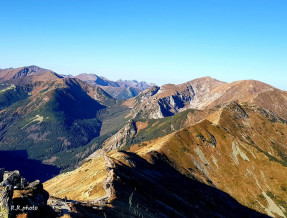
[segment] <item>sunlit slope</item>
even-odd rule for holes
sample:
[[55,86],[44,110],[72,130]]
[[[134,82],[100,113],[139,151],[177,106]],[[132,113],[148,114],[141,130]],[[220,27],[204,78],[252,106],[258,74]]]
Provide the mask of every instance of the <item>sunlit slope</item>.
[[107,178],[108,174],[107,168],[104,157],[99,157],[99,158],[88,161],[79,168],[73,171],[62,174],[52,179],[45,183],[45,189],[50,191],[50,195],[59,197],[65,199],[63,198],[67,197],[74,200],[81,201],[92,201],[95,199],[105,196],[106,192],[104,188],[104,182]]

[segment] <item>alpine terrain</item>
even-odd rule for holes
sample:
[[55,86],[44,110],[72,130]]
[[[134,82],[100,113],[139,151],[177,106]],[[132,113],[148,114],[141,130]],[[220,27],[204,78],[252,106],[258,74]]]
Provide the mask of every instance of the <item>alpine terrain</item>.
[[[144,82],[122,80],[114,81],[92,74],[60,75],[52,71],[35,66],[0,69],[0,167],[5,169],[0,169],[0,210],[8,217],[75,217],[287,217],[287,92],[256,80],[245,80],[228,83],[209,77],[198,78],[181,84],[169,84],[158,86]],[[38,212],[25,211],[17,212],[10,210],[18,202],[40,208]]]

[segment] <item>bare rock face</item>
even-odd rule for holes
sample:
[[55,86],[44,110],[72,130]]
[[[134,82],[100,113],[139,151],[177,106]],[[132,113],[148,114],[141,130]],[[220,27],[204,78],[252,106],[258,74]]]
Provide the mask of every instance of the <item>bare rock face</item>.
[[131,113],[138,117],[152,119],[156,119],[171,116],[175,114],[191,108],[195,109],[202,108],[204,103],[210,102],[214,100],[215,95],[209,96],[211,91],[224,83],[209,77],[205,77],[199,79],[193,80],[186,83],[181,84],[177,85],[171,84],[167,84],[161,87],[152,87],[142,92],[135,98],[137,102],[136,106],[132,109]]
[[11,214],[10,210],[11,206],[11,203],[13,192],[12,186],[6,186],[4,187],[0,187],[0,217],[3,218],[9,218]]
[[186,91],[185,89],[182,93],[178,93],[178,92],[173,95],[169,96],[159,99],[158,103],[160,107],[162,116],[164,117],[168,116],[172,116],[177,113],[181,111],[186,107],[188,108],[188,106],[187,106],[192,100],[195,96],[192,86],[187,86]]

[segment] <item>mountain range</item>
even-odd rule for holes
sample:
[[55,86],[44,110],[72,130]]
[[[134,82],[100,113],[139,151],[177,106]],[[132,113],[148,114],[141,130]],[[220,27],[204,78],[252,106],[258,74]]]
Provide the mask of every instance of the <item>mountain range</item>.
[[[227,83],[208,77],[198,78],[182,84],[167,84],[162,86],[134,81],[113,81],[93,74],[63,75],[35,66],[0,70],[0,147],[3,157],[9,153],[15,160],[12,169],[10,161],[3,161],[1,166],[10,170],[21,170],[21,175],[32,180],[41,179],[44,183],[44,189],[50,194],[50,198],[66,206],[60,211],[70,217],[213,217],[287,217],[287,139],[287,92],[256,80],[246,80]],[[28,167],[23,168],[23,161],[28,165],[33,159],[40,170],[29,171]],[[78,212],[73,209],[78,204]],[[25,157],[19,155],[23,150]],[[74,204],[67,203],[65,198]]]

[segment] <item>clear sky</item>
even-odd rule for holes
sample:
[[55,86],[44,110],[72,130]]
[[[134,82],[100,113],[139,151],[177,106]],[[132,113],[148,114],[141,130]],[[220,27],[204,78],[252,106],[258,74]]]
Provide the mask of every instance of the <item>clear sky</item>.
[[16,67],[32,65],[36,65],[64,74],[94,73],[114,80],[119,79],[133,79],[156,83],[160,85],[166,83],[179,83],[203,76],[210,76],[228,82],[244,79],[257,79],[283,89],[287,90],[287,0],[215,0],[211,1],[207,0],[176,0],[172,1],[166,0],[90,0],[0,0],[0,68]]

